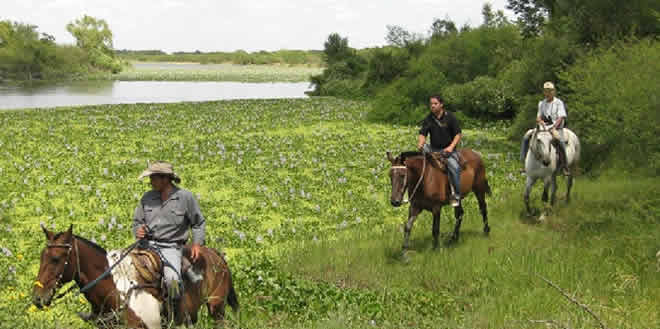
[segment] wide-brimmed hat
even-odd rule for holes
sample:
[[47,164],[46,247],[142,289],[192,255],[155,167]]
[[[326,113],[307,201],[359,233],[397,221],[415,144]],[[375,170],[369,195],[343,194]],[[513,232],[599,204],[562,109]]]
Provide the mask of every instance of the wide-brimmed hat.
[[181,180],[173,170],[172,164],[165,162],[160,161],[149,164],[148,168],[142,172],[138,178],[139,181],[145,177],[150,176],[154,174],[158,174],[169,175],[175,183],[179,183]]
[[554,84],[552,82],[548,81],[543,84],[543,88],[546,89],[550,89],[554,90],[555,88]]

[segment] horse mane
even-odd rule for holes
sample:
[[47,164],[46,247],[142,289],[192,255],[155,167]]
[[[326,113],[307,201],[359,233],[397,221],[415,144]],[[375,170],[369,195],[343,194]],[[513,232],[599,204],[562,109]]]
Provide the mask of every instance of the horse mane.
[[399,157],[402,160],[400,161],[405,161],[406,159],[407,158],[417,156],[422,156],[423,154],[422,152],[414,151],[405,151],[400,154]]
[[104,255],[108,254],[107,253],[107,252],[104,248],[97,244],[85,238],[81,237],[77,235],[74,235],[75,238],[85,243],[98,251]]

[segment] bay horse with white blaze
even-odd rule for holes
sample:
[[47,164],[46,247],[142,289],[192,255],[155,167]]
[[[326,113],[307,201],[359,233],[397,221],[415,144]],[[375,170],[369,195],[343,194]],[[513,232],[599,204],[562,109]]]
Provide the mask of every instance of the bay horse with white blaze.
[[[409,236],[416,218],[423,209],[433,213],[433,223],[432,232],[435,249],[438,245],[439,226],[442,207],[448,204],[451,195],[449,182],[446,169],[441,167],[431,159],[431,154],[416,152],[403,152],[397,158],[392,158],[391,152],[387,152],[387,157],[391,164],[390,174],[392,189],[390,201],[394,207],[398,207],[407,202],[402,200],[407,189],[410,204],[408,220],[405,226],[403,246],[404,252],[409,246]],[[484,225],[483,230],[487,235],[490,231],[488,223],[487,208],[485,196],[491,192],[486,175],[485,166],[479,154],[471,149],[460,149],[460,156],[463,160],[464,167],[461,171],[460,190],[462,197],[473,192],[477,198]],[[455,210],[455,224],[453,233],[450,242],[458,241],[462,217],[464,212],[461,204]]]
[[[98,245],[88,240],[72,234],[72,224],[67,231],[56,233],[50,231],[42,226],[47,242],[46,246],[41,253],[40,267],[33,291],[33,304],[39,308],[51,305],[56,292],[62,285],[73,280],[80,289],[89,289],[82,292],[91,306],[93,320],[106,326],[112,327],[120,319],[128,328],[161,328],[161,310],[164,309],[159,282],[146,282],[136,268],[133,257],[124,257],[106,277],[101,277],[116,261],[120,259],[121,250],[108,252]],[[237,296],[233,286],[231,273],[226,262],[214,249],[202,247],[200,257],[193,265],[195,270],[203,275],[203,280],[193,284],[184,276],[184,294],[181,301],[181,309],[186,316],[180,317],[188,323],[196,323],[199,307],[206,302],[209,314],[220,324],[224,317],[225,301],[237,312],[239,307]],[[184,249],[184,256],[190,256],[190,249],[187,245]],[[92,282],[100,277],[97,283]],[[56,298],[64,296],[60,294]]]
[[[548,201],[548,188],[551,188],[550,204],[554,205],[556,197],[556,193],[557,187],[556,178],[559,172],[559,155],[553,141],[553,137],[548,127],[544,125],[537,125],[536,129],[531,129],[526,133],[530,138],[529,150],[525,158],[526,187],[524,194],[524,201],[528,215],[532,213],[529,203],[529,197],[532,187],[538,179],[542,179],[544,183],[542,198],[544,202]],[[576,134],[567,128],[563,128],[563,132],[566,145],[565,151],[568,170],[567,184],[566,201],[570,203],[570,193],[573,183],[573,174],[580,158],[580,143]]]

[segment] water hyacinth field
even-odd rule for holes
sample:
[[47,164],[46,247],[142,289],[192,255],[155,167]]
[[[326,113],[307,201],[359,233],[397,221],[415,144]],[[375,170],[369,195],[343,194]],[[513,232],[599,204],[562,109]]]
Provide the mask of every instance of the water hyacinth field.
[[319,67],[306,66],[272,65],[254,65],[220,64],[174,63],[150,63],[136,62],[132,67],[114,75],[108,75],[107,78],[125,81],[224,81],[247,82],[308,82],[310,76],[320,74],[323,69]]
[[[594,309],[612,327],[657,327],[660,322],[657,313],[660,287],[652,243],[660,236],[644,227],[654,220],[655,203],[627,184],[597,185],[586,178],[577,179],[574,198],[577,210],[559,205],[542,224],[521,215],[523,178],[518,172],[517,147],[505,139],[505,126],[467,127],[462,147],[472,147],[484,155],[493,196],[489,197],[491,237],[483,236],[476,201],[472,195],[464,201],[466,212],[460,242],[431,250],[430,215],[422,214],[413,229],[410,260],[400,259],[401,227],[408,207],[392,208],[389,203],[390,185],[385,151],[409,151],[415,146],[417,127],[367,123],[368,103],[327,98],[306,99],[252,100],[166,104],[114,105],[0,112],[0,178],[0,327],[51,328],[93,328],[76,317],[74,312],[87,311],[88,303],[72,294],[41,311],[31,306],[30,296],[45,238],[38,224],[60,232],[73,223],[75,233],[110,249],[121,249],[134,241],[130,231],[132,213],[142,193],[150,189],[148,182],[135,179],[151,160],[171,161],[182,180],[180,186],[195,192],[207,221],[207,244],[226,253],[241,305],[240,316],[228,311],[227,328],[399,328],[403,327],[454,328],[543,328],[555,322],[571,328],[595,328],[598,322],[536,276],[542,274]],[[632,211],[620,208],[604,209],[614,199],[609,191],[640,204]],[[446,239],[453,225],[452,210],[444,209],[440,237]],[[628,216],[623,233],[614,218],[624,212]],[[655,182],[646,183],[640,189],[659,196]],[[198,328],[214,327],[204,310]],[[535,207],[541,208],[539,186],[533,195]]]

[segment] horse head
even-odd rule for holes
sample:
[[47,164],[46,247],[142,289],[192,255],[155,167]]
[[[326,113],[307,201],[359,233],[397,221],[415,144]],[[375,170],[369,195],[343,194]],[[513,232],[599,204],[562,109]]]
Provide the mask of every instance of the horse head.
[[546,126],[542,124],[538,124],[533,133],[530,143],[530,150],[537,160],[541,162],[546,167],[551,164],[552,144],[552,136],[550,130]]
[[390,200],[392,206],[397,207],[401,206],[406,201],[402,201],[407,185],[408,174],[409,170],[401,157],[393,158],[390,152],[387,152],[387,157],[391,164],[391,167],[389,173],[392,189]]
[[46,237],[47,242],[46,247],[42,250],[41,255],[39,272],[33,288],[33,304],[39,308],[45,306],[49,306],[57,289],[63,284],[72,280],[75,272],[70,264],[72,263],[72,253],[74,242],[74,236],[72,233],[72,224],[66,232],[54,233],[49,231],[42,225],[42,229]]

